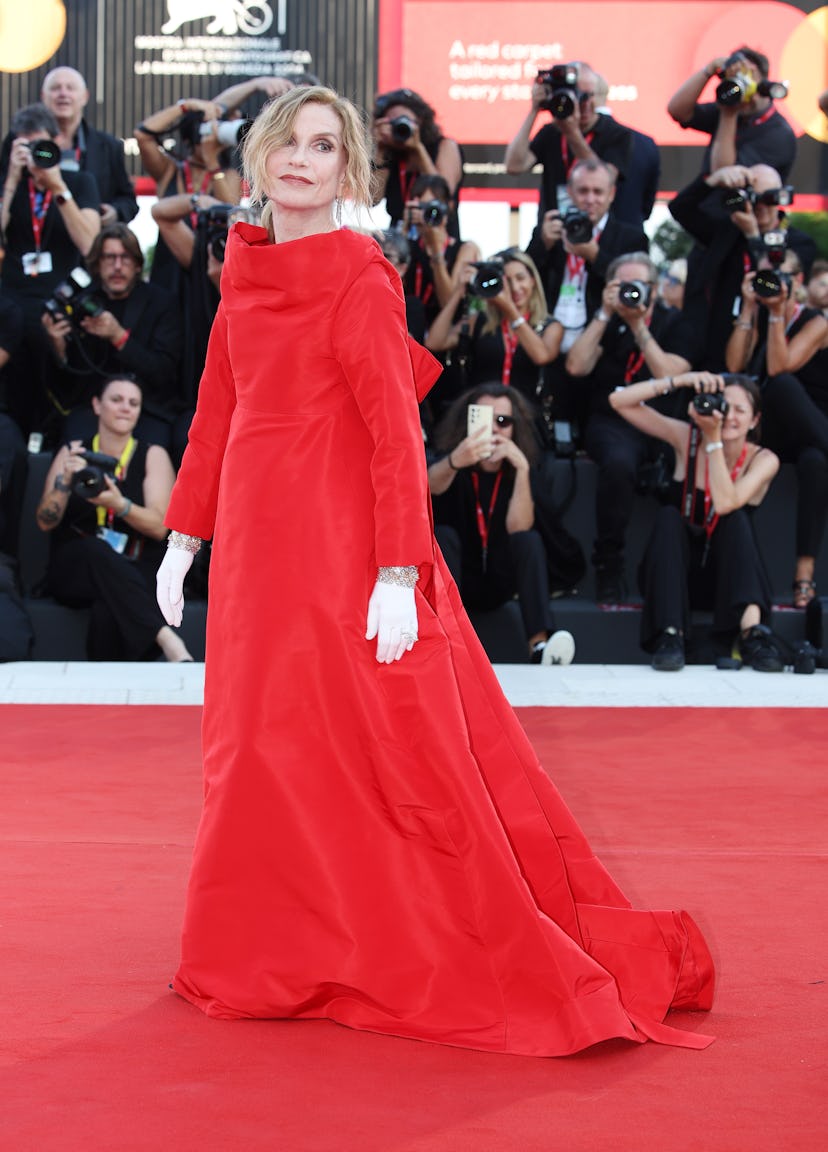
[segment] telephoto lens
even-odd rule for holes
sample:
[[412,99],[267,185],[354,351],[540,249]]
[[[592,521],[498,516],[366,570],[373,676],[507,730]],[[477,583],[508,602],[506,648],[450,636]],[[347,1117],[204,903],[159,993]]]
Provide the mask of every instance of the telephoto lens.
[[629,308],[644,307],[648,306],[651,294],[651,286],[645,282],[637,280],[626,282],[620,282],[618,290],[619,303]]
[[50,139],[45,138],[32,141],[29,146],[32,161],[36,167],[43,169],[49,168],[59,165],[61,158],[61,151],[58,145]]

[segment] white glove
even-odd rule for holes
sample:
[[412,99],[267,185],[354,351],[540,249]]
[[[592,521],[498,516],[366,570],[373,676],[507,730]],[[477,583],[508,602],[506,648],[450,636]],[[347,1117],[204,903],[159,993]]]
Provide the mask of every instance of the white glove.
[[194,557],[192,552],[181,548],[169,547],[157,572],[156,583],[157,603],[167,624],[177,627],[181,625],[184,603],[183,583],[186,575],[192,565]]
[[399,660],[405,652],[411,650],[418,637],[418,624],[414,589],[377,581],[370,598],[368,607],[366,639],[370,640],[377,636],[377,661],[389,664]]

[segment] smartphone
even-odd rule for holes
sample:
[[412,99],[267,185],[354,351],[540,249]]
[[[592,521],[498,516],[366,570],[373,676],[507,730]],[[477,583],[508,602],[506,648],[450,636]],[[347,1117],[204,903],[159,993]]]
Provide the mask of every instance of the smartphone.
[[[467,435],[478,433],[481,428],[486,428],[489,437],[493,436],[494,417],[494,408],[489,405],[469,404],[467,412]],[[483,458],[488,458],[492,453],[488,453]]]

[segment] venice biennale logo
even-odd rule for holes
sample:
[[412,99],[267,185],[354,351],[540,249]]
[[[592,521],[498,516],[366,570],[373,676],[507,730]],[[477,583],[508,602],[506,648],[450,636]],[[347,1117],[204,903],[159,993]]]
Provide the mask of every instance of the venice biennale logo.
[[263,35],[273,24],[273,13],[270,3],[246,0],[182,0],[167,0],[168,19],[161,28],[162,35],[174,34],[186,22],[211,19],[205,30],[207,34],[231,36],[240,32],[250,35]]

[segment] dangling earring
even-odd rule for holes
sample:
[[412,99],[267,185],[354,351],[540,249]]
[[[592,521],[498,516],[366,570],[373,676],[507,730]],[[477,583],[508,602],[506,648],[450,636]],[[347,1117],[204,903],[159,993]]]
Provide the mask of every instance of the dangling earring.
[[338,196],[335,201],[335,219],[337,227],[340,228],[342,224],[342,199]]

